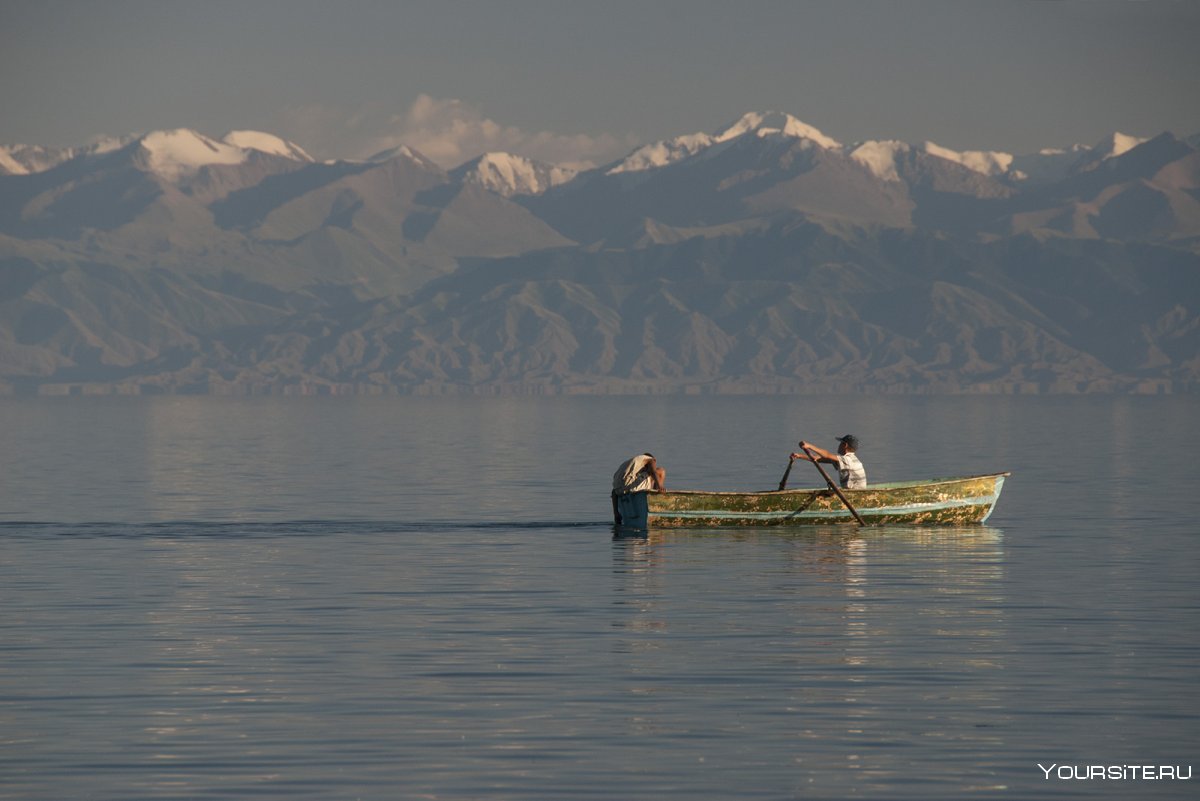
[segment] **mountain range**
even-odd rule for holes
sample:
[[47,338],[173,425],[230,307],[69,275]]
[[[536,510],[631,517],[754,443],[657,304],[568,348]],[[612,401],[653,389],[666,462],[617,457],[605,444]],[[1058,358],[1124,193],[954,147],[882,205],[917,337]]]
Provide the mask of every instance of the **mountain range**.
[[1163,133],[1147,139],[1114,133],[1096,144],[1021,155],[888,140],[843,144],[786,113],[750,113],[719,130],[649,143],[610,164],[581,171],[491,152],[448,171],[406,146],[360,160],[317,161],[298,145],[264,132],[237,131],[215,139],[185,128],[127,136],[77,148],[0,146],[0,393],[308,393],[1191,392],[1200,384],[1200,140]]

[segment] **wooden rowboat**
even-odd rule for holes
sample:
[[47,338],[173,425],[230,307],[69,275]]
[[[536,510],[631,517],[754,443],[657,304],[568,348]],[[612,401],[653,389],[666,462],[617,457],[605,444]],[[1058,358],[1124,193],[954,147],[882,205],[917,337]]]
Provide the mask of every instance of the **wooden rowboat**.
[[[656,527],[722,527],[735,526],[856,524],[855,517],[830,488],[815,488],[757,492],[643,491],[616,496],[621,527],[641,529]],[[1009,472],[976,476],[875,484],[863,489],[843,489],[846,498],[867,524],[932,525],[958,525],[985,522],[992,512]]]

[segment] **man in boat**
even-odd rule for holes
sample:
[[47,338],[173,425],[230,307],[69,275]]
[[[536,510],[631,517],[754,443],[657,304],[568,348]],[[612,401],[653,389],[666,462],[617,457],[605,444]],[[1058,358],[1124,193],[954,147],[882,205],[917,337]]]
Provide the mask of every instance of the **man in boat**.
[[802,452],[790,454],[792,459],[814,460],[803,451],[807,450],[816,454],[818,461],[836,465],[839,472],[841,488],[854,489],[866,488],[867,484],[865,469],[857,455],[858,441],[855,436],[848,434],[838,438],[839,445],[836,455],[804,440],[798,442]]
[[665,491],[665,469],[658,467],[654,456],[649,453],[644,453],[623,462],[613,477],[612,499],[614,520],[617,525],[621,525],[621,516],[618,511],[617,495],[651,490],[660,492]]

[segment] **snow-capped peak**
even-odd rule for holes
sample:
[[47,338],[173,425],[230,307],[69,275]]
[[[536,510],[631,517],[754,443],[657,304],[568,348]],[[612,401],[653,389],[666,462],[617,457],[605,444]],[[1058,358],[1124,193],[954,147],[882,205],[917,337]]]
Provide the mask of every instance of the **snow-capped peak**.
[[489,152],[455,170],[464,182],[475,183],[504,196],[540,194],[550,188],[571,180],[578,172],[569,168],[537,162],[524,157],[502,152]]
[[298,145],[271,134],[255,131],[243,130],[229,132],[222,139],[223,143],[245,150],[251,150],[301,161],[314,162],[313,158]]
[[176,181],[193,175],[202,167],[213,164],[240,164],[254,151],[309,162],[314,160],[303,149],[274,135],[252,131],[236,131],[228,133],[220,142],[189,129],[155,130],[141,136],[107,137],[99,138],[82,147],[54,148],[21,145],[0,147],[0,173],[21,174],[42,172],[72,159],[103,156],[135,142],[136,159],[142,167],[170,181]]
[[714,137],[715,141],[722,142],[753,132],[760,136],[767,136],[777,134],[789,137],[808,139],[827,149],[840,149],[842,145],[817,129],[788,114],[780,112],[752,112],[744,115],[725,130]]
[[193,175],[202,167],[214,164],[241,164],[248,155],[245,149],[211,139],[190,129],[175,129],[150,132],[140,138],[138,143],[146,168],[158,175],[172,181]]
[[418,151],[406,145],[400,145],[377,152],[365,159],[369,163],[380,163],[399,158],[410,160],[435,170],[440,169],[433,161]]
[[1083,153],[1079,158],[1069,165],[1071,172],[1088,172],[1099,168],[1106,163],[1132,150],[1147,141],[1147,139],[1114,132],[1103,139],[1091,148],[1083,148]]
[[[939,146],[932,142],[926,141],[916,149],[929,155],[955,163],[980,174],[992,176],[1009,174],[1015,158],[1011,154],[991,151],[956,151]],[[850,157],[866,167],[875,175],[883,180],[896,181],[900,180],[897,168],[897,158],[914,150],[912,146],[896,140],[867,141],[857,145],[849,151]]]
[[735,122],[714,134],[694,133],[652,143],[636,149],[615,166],[608,170],[608,174],[629,173],[665,166],[693,156],[718,144],[728,142],[748,134],[764,137],[776,135],[809,140],[826,149],[840,149],[841,145],[815,128],[802,122],[793,116],[779,112],[752,112],[744,115]]
[[926,141],[921,148],[930,155],[957,163],[973,171],[990,176],[1006,174],[1011,168],[1014,160],[1013,154],[993,151],[955,151],[937,145],[930,141]]
[[717,140],[712,136],[703,132],[681,136],[648,144],[636,149],[614,167],[608,170],[607,174],[613,174],[637,172],[668,165],[685,159],[713,145]]
[[1122,155],[1148,140],[1146,139],[1115,132],[1096,144],[1092,150],[1094,155],[1103,160],[1114,158]]
[[47,147],[35,145],[26,145],[0,146],[0,174],[30,174],[44,172],[76,157],[101,155],[118,149],[128,143],[130,137],[101,137],[82,147]]
[[145,168],[161,177],[174,182],[191,177],[204,167],[212,165],[241,165],[255,152],[284,157],[297,161],[314,162],[313,158],[297,145],[270,134],[254,131],[232,131],[218,141],[190,129],[155,130],[137,139],[139,159]]

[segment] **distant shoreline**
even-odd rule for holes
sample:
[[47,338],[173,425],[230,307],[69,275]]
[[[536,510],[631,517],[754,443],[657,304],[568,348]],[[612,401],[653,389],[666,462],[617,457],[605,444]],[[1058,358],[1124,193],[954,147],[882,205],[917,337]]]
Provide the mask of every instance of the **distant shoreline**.
[[427,382],[405,385],[346,383],[307,380],[285,383],[197,382],[175,384],[88,382],[51,382],[20,385],[0,384],[0,396],[19,397],[114,396],[221,396],[248,397],[366,396],[457,396],[480,397],[594,396],[833,396],[843,395],[952,396],[962,395],[989,396],[1136,395],[1140,396],[1189,395],[1200,392],[1198,383],[1161,379],[1114,378],[1105,380],[1036,382],[997,382],[957,385],[934,382],[926,384],[905,383],[881,384],[846,382],[777,382],[730,379],[698,382],[641,381],[587,382],[492,382],[472,385],[447,382]]

